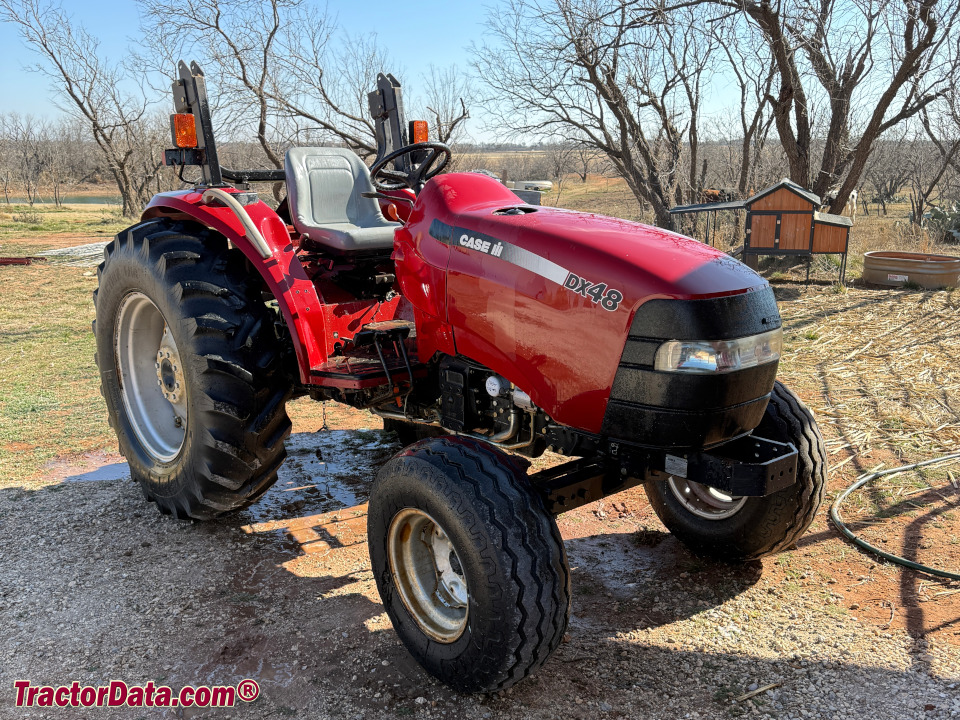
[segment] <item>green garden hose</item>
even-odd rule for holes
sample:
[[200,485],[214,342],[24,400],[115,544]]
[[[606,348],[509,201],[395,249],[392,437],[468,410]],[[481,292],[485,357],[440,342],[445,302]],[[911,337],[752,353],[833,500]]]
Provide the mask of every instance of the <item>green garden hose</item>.
[[860,478],[837,497],[830,509],[830,518],[842,534],[858,546],[871,552],[891,562],[916,571],[953,580],[960,580],[960,574],[937,569],[914,562],[902,557],[894,555],[874,546],[855,535],[845,524],[840,517],[839,509],[844,500],[854,491],[882,476],[948,461],[960,459],[960,453],[955,453],[922,462],[878,472],[870,473]]

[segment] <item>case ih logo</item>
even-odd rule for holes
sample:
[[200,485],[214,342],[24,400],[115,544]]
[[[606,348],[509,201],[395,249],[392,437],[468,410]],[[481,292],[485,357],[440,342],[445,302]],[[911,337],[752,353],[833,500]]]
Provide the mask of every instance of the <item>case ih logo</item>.
[[623,299],[623,295],[620,291],[610,288],[604,283],[592,283],[574,273],[570,272],[563,284],[565,288],[573,291],[599,305],[604,309],[610,311],[616,310]]
[[459,245],[470,248],[495,257],[500,257],[503,251],[503,243],[499,241],[494,242],[471,236],[467,234],[462,234],[459,239]]

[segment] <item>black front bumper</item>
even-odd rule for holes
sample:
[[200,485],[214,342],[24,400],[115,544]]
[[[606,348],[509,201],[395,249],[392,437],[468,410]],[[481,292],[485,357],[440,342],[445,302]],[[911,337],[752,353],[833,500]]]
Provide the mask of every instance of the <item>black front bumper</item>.
[[764,497],[792,485],[796,480],[798,453],[794,445],[753,436],[744,436],[712,450],[676,455],[661,449],[647,449],[610,442],[605,457],[583,458],[530,475],[531,481],[542,493],[548,509],[556,515],[645,482],[655,481],[666,476],[678,477],[713,487],[732,496]]
[[641,446],[682,450],[712,447],[746,434],[758,425],[764,414],[775,381],[778,362],[731,373],[699,374],[655,371],[653,366],[656,350],[669,340],[704,341],[741,338],[780,328],[781,322],[772,289],[765,286],[743,294],[699,300],[651,300],[641,306],[635,315],[610,394],[601,433],[610,439]]
[[[679,477],[701,483],[733,496],[766,496],[794,484],[796,477],[798,452],[794,445],[753,436],[745,436],[709,451],[680,456],[664,453],[662,474],[670,476]],[[648,475],[662,472],[657,468],[648,470]]]

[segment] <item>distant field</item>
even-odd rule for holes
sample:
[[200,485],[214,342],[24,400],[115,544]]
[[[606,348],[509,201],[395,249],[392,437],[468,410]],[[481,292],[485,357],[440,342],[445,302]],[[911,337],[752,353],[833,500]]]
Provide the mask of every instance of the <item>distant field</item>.
[[31,206],[24,205],[0,205],[0,255],[13,256],[35,254],[44,250],[94,242],[101,239],[108,239],[133,222],[128,218],[124,218],[116,206],[93,204],[66,205],[60,208],[46,204]]

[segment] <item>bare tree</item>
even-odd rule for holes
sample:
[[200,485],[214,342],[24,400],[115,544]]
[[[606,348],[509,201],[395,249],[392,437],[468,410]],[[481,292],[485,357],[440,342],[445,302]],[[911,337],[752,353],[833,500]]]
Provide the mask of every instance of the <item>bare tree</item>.
[[576,172],[582,183],[586,183],[589,174],[595,163],[595,150],[582,144],[577,144],[574,153],[574,158],[576,166]]
[[887,214],[887,203],[891,202],[910,182],[912,168],[910,163],[903,160],[910,155],[906,151],[909,146],[906,127],[896,128],[896,134],[882,138],[875,143],[864,171],[864,178],[872,186],[873,194],[863,193],[863,200],[866,209],[868,203],[877,204],[877,214]]
[[[917,160],[914,164],[914,171],[911,178],[912,184],[911,204],[915,222],[919,222],[927,208],[933,205],[931,199],[938,190],[942,196],[942,181],[951,168],[960,165],[960,115],[957,111],[957,104],[951,94],[946,99],[945,107],[935,108],[924,108],[919,117],[919,125],[922,130],[914,144],[922,149],[916,153]],[[942,111],[933,116],[930,109]]]
[[553,202],[558,205],[567,176],[574,166],[576,155],[576,146],[567,142],[549,144],[545,149],[545,158],[549,166],[549,176],[553,181],[557,195]]
[[[649,21],[670,16],[673,22],[685,21],[672,13],[695,6],[711,5],[726,9],[732,17],[741,17],[759,29],[773,58],[778,86],[770,95],[777,131],[794,181],[824,196],[831,187],[839,187],[830,209],[836,213],[843,208],[851,192],[859,184],[873,144],[886,131],[912,117],[945,93],[957,64],[946,59],[943,51],[951,41],[951,30],[960,16],[960,6],[949,0],[705,0],[682,0],[667,7],[659,0],[652,4],[640,0],[641,19]],[[815,164],[815,110],[818,97],[824,102],[823,140],[819,165]]]
[[488,16],[488,25],[498,44],[477,49],[476,69],[488,88],[486,102],[499,129],[523,135],[581,142],[605,154],[639,201],[652,206],[657,224],[672,229],[674,221],[668,210],[682,196],[695,196],[698,183],[699,113],[702,96],[701,83],[708,79],[716,41],[694,31],[693,12],[686,23],[635,22],[635,14],[617,0],[513,0],[508,7]]
[[[960,80],[952,76],[948,90],[937,104],[924,109],[920,115],[920,122],[928,139],[936,146],[944,172],[950,168],[960,173]],[[960,56],[960,40],[959,38],[955,50]]]
[[44,177],[44,185],[50,189],[55,206],[62,207],[64,200],[64,186],[78,177],[76,172],[83,142],[82,128],[69,118],[60,118],[56,123],[48,123],[41,138],[42,152],[46,159]]
[[[0,165],[0,185],[3,191],[5,204],[9,205],[11,201],[10,199],[11,191],[11,183],[13,175],[11,168],[5,162]],[[6,158],[9,151],[8,146],[4,143],[0,143],[0,156]]]
[[368,109],[367,94],[375,88],[378,73],[391,69],[392,63],[388,55],[378,44],[376,35],[355,36],[341,35],[333,48],[328,38],[311,32],[295,31],[286,36],[278,80],[274,88],[274,99],[289,117],[303,121],[316,138],[343,143],[363,157],[372,157],[376,152],[375,126]]
[[[145,34],[153,37],[150,55],[156,69],[172,68],[175,60],[187,54],[198,58],[214,85],[218,127],[231,130],[229,137],[240,140],[251,110],[256,118],[255,135],[268,162],[278,168],[283,166],[282,147],[294,143],[339,143],[368,158],[376,153],[375,124],[368,111],[367,95],[375,86],[378,72],[400,72],[373,34],[353,36],[339,32],[325,11],[300,0],[200,0],[190,3],[162,0],[158,3],[141,0]],[[441,142],[454,139],[467,115],[463,98],[470,96],[469,82],[455,67],[442,69],[431,67],[426,79],[426,101]]]
[[18,182],[29,205],[33,206],[39,199],[39,190],[42,177],[48,165],[48,157],[46,143],[46,126],[43,121],[31,115],[21,115],[17,113],[10,113],[0,116],[0,131],[8,141],[11,161],[11,174]]
[[104,60],[99,49],[99,41],[82,27],[72,22],[60,7],[41,4],[41,0],[0,0],[0,16],[18,28],[21,36],[43,59],[36,69],[51,78],[58,90],[64,109],[85,122],[121,194],[124,214],[131,217],[138,214],[149,195],[149,185],[161,165],[159,160],[151,154],[149,145],[145,145],[143,127],[148,105],[146,99],[125,90],[124,75],[118,68]]
[[735,79],[739,94],[740,149],[738,167],[739,171],[735,183],[739,196],[746,196],[748,188],[757,185],[757,166],[763,152],[773,121],[771,90],[776,72],[769,50],[759,37],[756,29],[749,24],[729,21],[724,23],[716,23],[709,29],[715,36],[727,59],[727,68]]
[[[278,169],[284,165],[276,131],[277,103],[274,97],[277,92],[281,49],[285,36],[302,18],[305,11],[300,0],[199,0],[187,3],[162,0],[159,2],[140,2],[145,37],[150,39],[154,66],[161,71],[176,67],[175,62],[185,54],[199,55],[217,89],[215,96],[218,126],[234,130],[227,135],[238,135],[236,127],[246,127],[252,110],[255,121],[255,137],[269,163]],[[326,18],[318,15],[311,18],[320,23],[312,30],[325,41]]]
[[468,102],[472,101],[474,92],[469,78],[455,65],[440,67],[430,64],[426,73],[421,76],[421,85],[418,95],[422,109],[432,120],[433,133],[438,141],[447,144],[455,143],[463,134],[464,124],[469,117]]
[[928,141],[921,128],[913,127],[911,140],[902,144],[900,151],[900,162],[910,170],[908,184],[911,209],[911,219],[918,228],[924,226],[923,215],[932,204],[930,200],[936,189],[937,183],[944,172],[943,164],[937,162],[937,151],[934,145]]

